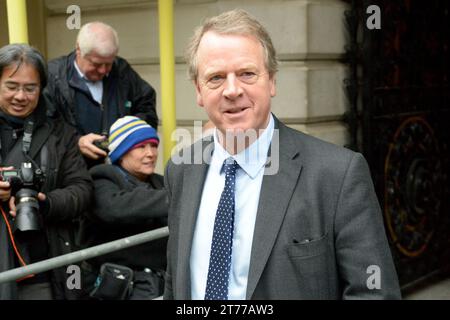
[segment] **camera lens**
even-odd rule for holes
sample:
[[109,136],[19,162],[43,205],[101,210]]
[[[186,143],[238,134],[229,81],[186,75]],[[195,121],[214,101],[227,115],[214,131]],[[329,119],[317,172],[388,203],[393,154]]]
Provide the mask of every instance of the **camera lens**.
[[40,218],[38,213],[39,211],[39,203],[37,198],[38,192],[31,189],[24,188],[19,190],[16,194],[16,213],[15,224],[17,228],[21,231],[35,231],[40,230]]

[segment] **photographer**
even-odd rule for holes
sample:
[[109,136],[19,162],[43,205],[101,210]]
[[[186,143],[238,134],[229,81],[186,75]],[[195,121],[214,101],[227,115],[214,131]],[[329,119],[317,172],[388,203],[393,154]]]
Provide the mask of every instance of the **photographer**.
[[[73,251],[75,235],[74,229],[76,220],[90,204],[92,189],[92,181],[87,171],[85,163],[77,147],[76,132],[59,121],[46,117],[48,103],[41,93],[46,84],[46,64],[42,56],[36,49],[24,44],[12,44],[0,48],[0,172],[1,176],[0,187],[1,210],[0,223],[0,272],[19,267]],[[73,299],[77,293],[66,288],[66,273],[63,267],[6,283],[0,284],[0,299]]]
[[[101,164],[90,169],[95,188],[95,202],[92,219],[92,230],[81,229],[91,239],[86,239],[86,245],[90,246],[134,235],[167,225],[168,197],[163,185],[163,177],[154,172],[158,154],[159,139],[156,130],[139,118],[132,116],[126,116],[117,120],[111,127],[109,137],[109,157],[112,164]],[[166,249],[167,237],[94,258],[81,264],[85,291],[86,297],[90,293],[91,297],[104,300],[115,299],[124,299],[137,300],[152,299],[162,295],[164,282],[163,275],[166,265]],[[114,277],[108,277],[108,271],[114,270]],[[116,277],[119,271],[122,281]],[[132,285],[128,280],[133,280]]]

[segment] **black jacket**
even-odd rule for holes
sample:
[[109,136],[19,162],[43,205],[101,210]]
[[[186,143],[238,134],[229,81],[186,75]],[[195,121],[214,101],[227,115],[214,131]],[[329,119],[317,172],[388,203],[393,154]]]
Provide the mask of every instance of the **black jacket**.
[[[43,225],[48,243],[48,255],[52,257],[68,253],[77,249],[76,232],[77,224],[80,218],[90,205],[93,188],[92,180],[88,172],[84,161],[78,149],[75,130],[66,125],[63,121],[56,121],[45,116],[46,106],[42,95],[39,104],[33,113],[35,122],[29,155],[41,168],[45,174],[44,184],[40,190],[47,195],[48,202],[41,204],[40,213],[43,217]],[[0,216],[0,272],[14,268],[14,253],[3,216]],[[52,270],[51,277],[55,298],[60,299],[70,299],[76,297],[77,293],[73,290],[69,290],[66,285],[66,266]],[[0,299],[16,299],[16,289],[15,282],[0,284]],[[7,158],[2,160],[1,167],[13,165],[17,168],[24,159],[16,159]],[[2,206],[12,227],[14,224],[9,214],[8,204],[3,202]],[[7,126],[6,122],[0,118],[1,126]],[[16,241],[20,252],[21,248],[20,242]],[[22,137],[16,143],[21,143]]]
[[[116,57],[108,78],[113,78],[117,80],[117,102],[119,117],[127,115],[134,115],[144,120],[153,127],[157,129],[158,119],[156,111],[156,91],[133,70],[126,60],[120,57]],[[48,83],[44,93],[53,102],[57,109],[47,110],[51,116],[60,115],[72,126],[77,127],[75,112],[75,90],[69,86],[68,77],[68,69],[72,68],[75,57],[75,51],[67,55],[51,60],[48,64]],[[127,101],[131,102],[131,107],[129,110],[125,107]]]
[[[163,177],[157,174],[152,174],[146,182],[140,181],[116,165],[102,164],[89,169],[94,180],[95,192],[95,202],[92,212],[92,226],[83,228],[85,246],[90,246],[123,238],[154,229],[167,226],[168,199],[167,193],[163,187]],[[166,262],[166,249],[167,237],[104,255],[90,261],[93,266],[98,267],[104,262],[110,262],[125,265],[136,270],[147,268],[159,270],[165,270]]]

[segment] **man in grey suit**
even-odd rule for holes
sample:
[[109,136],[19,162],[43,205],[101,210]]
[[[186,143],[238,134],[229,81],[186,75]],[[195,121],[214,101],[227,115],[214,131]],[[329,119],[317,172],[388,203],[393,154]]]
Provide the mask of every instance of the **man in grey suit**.
[[275,51],[270,38],[263,26],[244,10],[233,10],[207,20],[194,34],[187,51],[190,75],[195,85],[198,104],[203,107],[216,128],[213,135],[198,142],[170,160],[166,168],[165,182],[171,198],[169,217],[168,265],[164,299],[400,299],[398,280],[386,237],[381,214],[366,161],[361,154],[322,141],[286,127],[271,112],[271,98],[276,94],[275,77],[277,66]]

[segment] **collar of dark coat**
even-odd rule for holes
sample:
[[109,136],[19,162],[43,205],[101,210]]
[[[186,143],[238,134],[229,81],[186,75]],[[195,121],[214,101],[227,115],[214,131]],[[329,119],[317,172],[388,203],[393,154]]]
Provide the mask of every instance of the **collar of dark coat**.
[[[76,54],[74,50],[66,57],[67,58],[62,60],[61,65],[59,69],[59,74],[66,74],[67,76],[67,80],[70,80],[74,78],[74,76],[82,81],[82,79],[79,75],[76,69],[75,70],[74,62],[76,58]],[[116,57],[113,63],[113,65],[107,77],[107,79],[113,78],[117,78],[119,74],[119,57]]]
[[[46,113],[48,100],[41,93],[38,104],[36,108],[30,116],[23,120],[23,124],[24,123],[31,118],[34,122],[33,128],[32,141],[29,153],[30,157],[33,158],[37,155],[42,146],[48,138],[53,127],[52,122],[48,120]],[[6,115],[2,118],[9,122],[14,121],[11,117]],[[15,123],[18,124],[22,121],[15,121]]]
[[[82,79],[78,75],[74,67],[74,63],[76,56],[75,50],[65,56],[62,56],[53,60],[49,62],[48,66],[50,77],[54,83],[54,87],[58,89],[59,94],[63,97],[67,104],[67,107],[73,109],[74,102],[74,91],[69,89],[69,86],[72,86],[78,89],[89,92],[86,85],[82,83]],[[73,119],[72,124],[75,125],[75,120]]]
[[120,166],[118,165],[104,164],[100,164],[91,168],[89,172],[94,179],[100,179],[105,177],[112,178],[119,184],[125,184],[124,187],[128,186],[129,187],[134,188],[140,185],[149,185],[155,189],[160,189],[164,187],[163,177],[161,175],[154,173],[149,176],[147,182],[142,182]]
[[[65,97],[67,101],[71,101],[70,97],[66,96],[69,94],[68,86],[68,82],[72,77],[73,72],[77,72],[76,71],[73,64],[75,60],[76,56],[75,50],[65,56],[62,56],[53,60],[48,63],[49,71],[55,78],[56,83],[55,86],[59,87],[61,92]],[[126,65],[122,61],[124,60],[117,55],[113,63],[113,66],[108,76],[116,77],[121,76],[120,72],[121,66]]]
[[[62,60],[61,65],[67,77],[66,81],[58,80],[58,85],[63,87],[62,93],[67,101],[72,101],[68,106],[73,110],[75,96],[75,92],[68,89],[71,87],[81,91],[88,95],[94,102],[94,100],[86,83],[86,80],[81,77],[80,76],[74,65],[76,55],[75,50],[68,55],[66,59]],[[107,92],[108,96],[104,96],[103,103],[105,106],[117,92],[117,85],[120,74],[119,73],[119,59],[121,58],[116,57],[110,72],[103,80],[103,92]],[[59,74],[62,74],[62,68],[59,69]]]
[[[80,76],[74,65],[75,59],[76,57],[75,52],[72,52],[65,61],[67,62],[65,64],[67,76],[67,82],[69,86],[78,90],[82,91],[91,97],[91,94],[89,89],[86,83],[87,80]],[[105,83],[106,78],[103,82]]]

